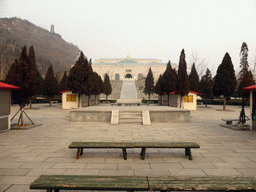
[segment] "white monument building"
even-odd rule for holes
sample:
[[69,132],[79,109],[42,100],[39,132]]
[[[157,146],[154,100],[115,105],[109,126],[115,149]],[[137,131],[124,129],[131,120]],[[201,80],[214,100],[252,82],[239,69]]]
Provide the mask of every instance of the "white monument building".
[[[110,80],[119,80],[130,79],[137,80],[142,79],[147,76],[150,66],[155,80],[157,80],[158,79],[160,74],[163,74],[166,69],[166,67],[167,63],[162,63],[162,60],[160,60],[153,58],[131,58],[129,55],[125,58],[103,58],[96,60],[95,61],[92,65],[93,70],[96,72],[104,79],[104,75],[107,73],[109,76]],[[174,63],[171,64],[174,69],[178,70],[178,65]]]

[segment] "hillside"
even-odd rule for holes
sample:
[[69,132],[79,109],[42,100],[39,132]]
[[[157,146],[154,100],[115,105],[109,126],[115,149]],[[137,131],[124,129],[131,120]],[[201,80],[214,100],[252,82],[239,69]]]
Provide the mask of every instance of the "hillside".
[[48,67],[52,64],[56,74],[57,73],[61,73],[65,70],[69,70],[71,65],[75,63],[76,60],[79,55],[79,48],[71,43],[67,43],[59,34],[53,33],[49,31],[35,25],[26,20],[24,20],[17,18],[0,18],[0,80],[4,78],[15,58],[18,58],[22,47],[27,44],[27,51],[32,44],[35,51],[38,70],[44,75]]

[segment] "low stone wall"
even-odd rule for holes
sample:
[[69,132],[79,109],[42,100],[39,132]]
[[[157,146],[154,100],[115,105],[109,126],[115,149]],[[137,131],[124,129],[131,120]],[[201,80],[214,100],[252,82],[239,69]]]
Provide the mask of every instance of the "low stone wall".
[[152,123],[185,123],[190,121],[190,110],[180,110],[176,111],[149,111],[150,115],[150,119]]
[[[166,111],[149,111],[151,123],[185,123],[190,121],[190,111],[188,110],[176,110],[168,111],[164,110]],[[110,123],[111,119],[112,111],[91,111],[77,110],[73,110],[75,111],[70,111],[70,122],[106,122]]]
[[90,111],[74,110],[75,111],[70,111],[70,122],[111,122],[111,116],[112,112],[110,111]]

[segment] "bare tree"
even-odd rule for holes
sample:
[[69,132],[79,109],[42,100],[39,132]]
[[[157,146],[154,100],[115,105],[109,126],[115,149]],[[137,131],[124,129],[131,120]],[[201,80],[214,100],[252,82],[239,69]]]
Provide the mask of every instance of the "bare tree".
[[198,52],[197,51],[193,51],[190,56],[190,63],[191,63],[189,71],[190,70],[191,70],[193,63],[194,63],[197,70],[197,72],[200,79],[204,74],[207,68],[208,68],[206,59],[205,58],[201,58]]

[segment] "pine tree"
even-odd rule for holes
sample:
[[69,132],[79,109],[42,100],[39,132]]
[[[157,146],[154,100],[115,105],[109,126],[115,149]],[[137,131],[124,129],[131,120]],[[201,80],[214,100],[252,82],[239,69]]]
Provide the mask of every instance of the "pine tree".
[[[32,76],[33,74],[35,81],[32,83],[31,84],[30,88],[32,91],[34,96],[38,95],[42,93],[43,85],[43,83],[42,78],[40,73],[37,69],[36,65],[36,61],[35,57],[34,48],[32,45],[29,50],[28,61],[30,67],[31,73]],[[32,97],[30,97],[30,108],[32,108],[32,103],[31,105]]]
[[162,75],[159,75],[159,77],[155,87],[155,90],[156,94],[161,95],[165,94],[164,93],[164,90],[163,79]]
[[154,93],[155,91],[154,83],[154,79],[153,74],[151,68],[150,68],[146,78],[145,83],[144,93],[147,95],[148,95],[148,99],[150,102],[150,95]]
[[189,75],[189,83],[190,85],[189,90],[197,92],[199,92],[198,87],[199,81],[199,77],[195,67],[195,63],[194,62],[191,69],[191,73]]
[[226,97],[231,96],[234,91],[235,91],[237,82],[236,81],[235,73],[230,55],[227,52],[217,70],[217,73],[214,79],[213,93],[216,97],[217,96],[223,95],[224,97],[223,110],[225,110],[226,101]]
[[103,92],[106,96],[106,100],[108,100],[108,94],[109,96],[112,92],[112,89],[109,77],[107,73],[106,72],[104,79],[104,91]]
[[167,64],[167,67],[163,75],[164,93],[165,91],[168,95],[171,92],[173,92],[177,90],[177,75],[176,70],[172,68],[170,60]]
[[73,92],[79,94],[79,97],[78,108],[80,104],[80,95],[83,94],[87,95],[89,99],[89,105],[91,105],[90,98],[90,97],[92,93],[95,88],[94,82],[94,78],[93,71],[91,65],[91,60],[88,62],[87,58],[84,55],[82,51],[75,65],[71,68],[68,78],[68,89]]
[[24,110],[25,105],[30,98],[35,95],[36,95],[36,83],[38,82],[38,78],[37,74],[36,67],[33,62],[27,54],[26,45],[22,48],[22,50],[19,59],[15,61],[7,75],[6,78],[5,82],[19,87],[22,89],[13,92],[12,97],[14,99],[18,102],[21,111],[19,120],[18,124],[21,120],[21,125],[23,125],[23,113],[25,113],[26,114]]
[[179,62],[178,77],[177,86],[178,90],[177,91],[178,93],[181,97],[180,103],[180,107],[181,107],[182,101],[184,96],[189,94],[189,82],[187,72],[187,65],[185,59],[185,53],[184,48],[181,53]]
[[164,88],[163,78],[162,75],[161,76],[160,74],[157,82],[155,86],[155,90],[156,94],[160,95],[161,97],[161,105],[163,102]]
[[242,88],[249,86],[254,84],[254,81],[250,74],[250,71],[248,70],[249,66],[248,61],[248,51],[249,51],[246,43],[244,41],[241,47],[240,54],[240,67],[241,69],[239,73],[238,85],[238,89],[237,92],[240,97],[245,96],[245,97],[247,101],[249,97],[249,93],[248,92],[244,93],[242,90]]
[[209,69],[207,67],[206,73],[207,74],[203,75],[199,83],[199,91],[200,95],[205,101],[205,102],[207,108],[207,103],[209,99],[213,96],[212,90],[213,86],[213,82],[211,73]]
[[44,90],[44,95],[48,96],[49,101],[50,103],[50,107],[51,105],[51,101],[54,96],[59,93],[59,90],[58,83],[54,75],[54,73],[52,65],[48,68],[45,78],[44,83],[44,87],[43,92]]
[[60,93],[62,91],[68,90],[68,79],[67,72],[65,71],[63,76],[59,84]]
[[[166,69],[162,77],[162,82],[164,90],[164,91],[168,96],[168,103],[169,101],[169,93],[177,91],[177,75],[176,70],[172,68],[171,63],[172,62],[168,61]],[[169,106],[169,103],[168,104]]]

